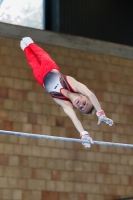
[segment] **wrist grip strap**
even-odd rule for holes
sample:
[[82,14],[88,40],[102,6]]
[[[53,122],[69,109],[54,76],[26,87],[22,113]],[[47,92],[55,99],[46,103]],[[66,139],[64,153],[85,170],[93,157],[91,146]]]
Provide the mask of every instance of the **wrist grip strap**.
[[80,134],[80,138],[81,137],[84,135],[88,135],[90,134],[86,131],[82,131]]
[[96,114],[97,116],[101,116],[105,115],[104,111],[102,110],[98,111]]

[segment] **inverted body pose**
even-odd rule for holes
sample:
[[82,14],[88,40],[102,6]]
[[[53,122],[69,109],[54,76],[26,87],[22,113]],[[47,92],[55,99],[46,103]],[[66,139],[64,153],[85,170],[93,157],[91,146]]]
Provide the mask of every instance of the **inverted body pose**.
[[84,147],[88,148],[90,147],[90,143],[94,143],[92,139],[87,131],[85,131],[74,110],[74,108],[78,109],[80,111],[85,114],[92,114],[94,109],[96,110],[96,114],[98,118],[98,123],[99,125],[102,121],[111,126],[113,125],[113,120],[107,118],[104,112],[101,107],[97,98],[85,85],[79,82],[72,77],[61,74],[59,67],[56,64],[44,50],[34,43],[32,39],[29,37],[25,37],[21,39],[20,46],[22,50],[23,50],[27,58],[27,60],[33,71],[33,74],[35,78],[41,86],[45,88],[48,93],[52,96],[56,103],[60,105],[63,109],[65,113],[69,116],[73,123],[76,128],[80,134],[81,139],[86,140],[87,140],[87,143],[83,143]]

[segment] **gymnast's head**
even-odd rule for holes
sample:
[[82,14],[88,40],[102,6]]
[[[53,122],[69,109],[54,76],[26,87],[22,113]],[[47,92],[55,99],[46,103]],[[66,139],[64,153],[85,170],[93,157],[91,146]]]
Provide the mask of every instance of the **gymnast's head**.
[[80,94],[77,94],[73,99],[72,103],[74,107],[80,111],[85,114],[93,114],[94,110],[94,107],[90,100],[84,95]]

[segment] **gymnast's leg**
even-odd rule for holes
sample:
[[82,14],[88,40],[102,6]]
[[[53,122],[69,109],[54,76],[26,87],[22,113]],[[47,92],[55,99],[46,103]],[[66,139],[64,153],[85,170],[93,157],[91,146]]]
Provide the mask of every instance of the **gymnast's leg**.
[[36,44],[34,42],[30,37],[26,37],[22,39],[23,42],[28,46],[29,46],[32,51],[41,65],[44,65],[46,68],[46,65],[53,66],[55,69],[60,70],[59,68],[49,55],[49,54]]
[[20,46],[21,48],[24,52],[26,56],[28,63],[32,69],[33,70],[33,74],[35,78],[38,82],[39,84],[43,86],[43,80],[42,82],[43,76],[41,72],[41,65],[36,57],[32,51],[29,46],[27,46],[21,39]]
[[25,43],[25,45],[29,47],[41,65],[43,61],[44,63],[44,60],[50,60],[51,59],[52,60],[50,57],[42,48],[35,44],[33,40],[29,37],[25,37],[21,40]]
[[29,47],[30,46],[26,46],[22,40],[21,40],[20,44],[21,48],[24,52],[26,56],[28,62],[32,69],[37,68],[41,67],[40,66],[40,64],[38,60],[32,51]]
[[[42,48],[35,44],[33,40],[29,37],[25,37],[20,41],[23,43],[28,47],[23,50],[26,54],[28,61],[31,66],[34,66],[34,63],[35,57],[36,59],[40,65],[39,69],[37,64],[36,68],[35,66],[34,69],[34,73],[35,71],[34,75],[36,79],[37,79],[36,75],[37,76],[39,77],[39,81],[38,81],[42,86],[43,84],[43,80],[46,74],[51,71],[56,69],[56,70],[60,71],[59,67],[56,64],[51,58]],[[32,58],[29,54],[29,48],[31,53],[32,51],[32,56],[34,56],[34,57],[33,61]],[[28,48],[28,51],[27,49]]]

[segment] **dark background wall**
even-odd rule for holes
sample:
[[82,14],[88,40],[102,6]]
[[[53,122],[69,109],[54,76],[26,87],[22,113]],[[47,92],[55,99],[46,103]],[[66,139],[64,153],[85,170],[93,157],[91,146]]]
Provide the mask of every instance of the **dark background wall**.
[[[129,0],[101,0],[46,0],[47,5],[46,10],[47,10],[46,21],[46,29],[78,36],[80,36],[106,41],[133,46],[133,22],[132,24],[133,18],[133,1]],[[56,4],[56,9],[54,8]]]

